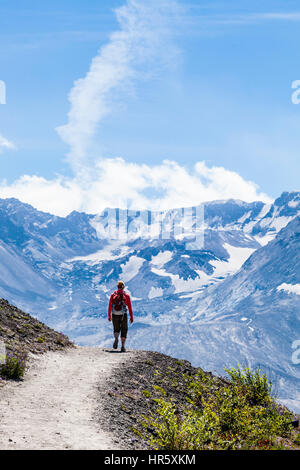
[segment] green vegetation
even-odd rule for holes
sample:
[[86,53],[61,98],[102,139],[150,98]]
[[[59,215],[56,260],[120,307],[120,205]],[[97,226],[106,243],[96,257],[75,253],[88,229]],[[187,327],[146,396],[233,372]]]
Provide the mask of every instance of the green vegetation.
[[37,338],[37,342],[42,343],[46,342],[45,341],[45,337],[42,336]]
[[221,384],[216,382],[213,376],[209,376],[200,370],[196,375],[183,377],[186,383],[185,400],[183,404],[179,406],[172,398],[166,399],[165,390],[160,387],[154,387],[155,392],[161,391],[161,396],[153,399],[156,403],[156,407],[147,416],[143,415],[143,424],[147,440],[153,449],[178,450],[229,449],[282,449],[287,448],[285,442],[291,442],[292,428],[290,423],[292,418],[291,414],[277,405],[271,394],[271,384],[266,375],[258,369],[253,372],[247,368],[243,369],[239,368],[226,370],[230,379]]
[[0,377],[7,379],[15,380],[19,380],[25,375],[27,355],[24,351],[23,353],[17,353],[19,354],[8,353],[5,358],[5,362],[2,364],[0,364]]
[[300,446],[300,433],[298,433],[295,437],[294,435],[293,441],[296,445]]

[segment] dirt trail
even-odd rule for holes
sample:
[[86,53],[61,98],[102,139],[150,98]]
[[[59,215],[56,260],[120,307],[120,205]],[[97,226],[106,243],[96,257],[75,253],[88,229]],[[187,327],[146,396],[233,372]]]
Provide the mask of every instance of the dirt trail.
[[114,368],[129,360],[133,353],[123,353],[106,351],[99,348],[76,347],[62,352],[49,352],[34,359],[22,382],[11,382],[0,388],[0,450],[11,449],[92,449],[106,449],[113,450],[122,448],[113,436],[102,430],[98,420],[102,413],[101,408],[101,397],[96,387],[100,384],[105,389],[105,381],[113,372]]

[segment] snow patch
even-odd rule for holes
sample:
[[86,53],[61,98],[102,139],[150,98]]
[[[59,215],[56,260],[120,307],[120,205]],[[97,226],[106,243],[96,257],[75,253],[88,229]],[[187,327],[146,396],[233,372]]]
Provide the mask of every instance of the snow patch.
[[175,287],[175,293],[188,292],[194,291],[204,286],[208,285],[211,281],[210,276],[199,270],[196,271],[199,277],[195,278],[196,279],[189,278],[186,280],[177,275],[167,272],[163,269],[153,268],[150,269],[153,273],[158,275],[171,278],[173,286]]
[[[157,264],[151,268],[151,271],[157,275],[171,278],[173,286],[175,287],[175,293],[194,292],[202,288],[218,281],[228,275],[236,272],[246,260],[256,249],[252,249],[243,247],[235,247],[225,243],[224,247],[229,254],[229,260],[227,261],[216,260],[209,262],[215,267],[213,275],[208,275],[204,272],[200,270],[196,270],[198,275],[195,279],[189,278],[185,280],[177,274],[173,274],[168,272],[164,269],[161,268],[170,257],[165,254],[167,253],[173,254],[170,252],[162,252],[155,257]],[[154,264],[152,259],[152,264]]]
[[255,249],[243,247],[235,247],[225,243],[224,246],[229,255],[228,261],[214,260],[209,263],[214,266],[214,277],[227,276],[228,274],[232,274],[239,270],[244,263],[251,255],[255,250]]
[[150,291],[148,295],[148,298],[151,299],[158,297],[161,297],[163,294],[163,289],[159,287],[156,287],[152,286]]
[[122,273],[121,277],[124,282],[128,282],[129,281],[137,275],[141,267],[145,261],[146,260],[137,256],[133,255],[129,259],[125,264],[121,264],[122,272]]
[[157,255],[154,256],[153,255],[150,263],[155,266],[159,268],[163,267],[164,265],[172,259],[173,254],[171,251],[165,250],[167,251],[162,251],[157,254]]
[[266,245],[275,238],[276,234],[275,232],[272,234],[268,234],[264,236],[261,236],[257,235],[254,237],[258,242],[261,246],[265,246]]
[[[125,245],[121,246],[118,242],[113,242],[103,249],[85,256],[77,256],[66,261],[69,263],[76,262],[80,261],[92,266],[102,261],[108,261],[115,260],[126,255],[129,251],[129,247]],[[119,252],[117,254],[113,254],[114,250]]]
[[288,225],[288,224],[292,219],[294,217],[290,217],[282,216],[281,217],[277,217],[273,220],[271,225],[269,226],[275,228],[276,231],[278,232],[283,228]]

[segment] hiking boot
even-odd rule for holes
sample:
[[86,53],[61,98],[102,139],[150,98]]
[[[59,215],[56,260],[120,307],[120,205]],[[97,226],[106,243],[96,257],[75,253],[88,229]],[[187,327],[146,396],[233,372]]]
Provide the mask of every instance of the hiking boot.
[[121,352],[126,352],[126,350],[124,346],[121,347]]
[[118,338],[116,338],[113,344],[113,349],[117,349],[118,345]]

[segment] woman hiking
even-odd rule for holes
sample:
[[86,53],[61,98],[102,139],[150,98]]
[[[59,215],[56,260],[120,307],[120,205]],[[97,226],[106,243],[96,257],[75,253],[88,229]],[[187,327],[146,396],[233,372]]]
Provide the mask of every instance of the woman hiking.
[[108,314],[108,320],[113,322],[113,326],[114,334],[115,339],[113,344],[113,348],[116,349],[118,348],[118,340],[120,332],[121,334],[121,352],[126,352],[125,346],[125,342],[127,337],[128,325],[127,310],[129,311],[130,319],[130,323],[134,322],[133,321],[133,315],[132,311],[131,300],[129,294],[124,291],[125,285],[121,280],[117,284],[118,289],[111,294],[109,303]]

